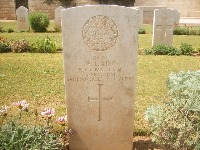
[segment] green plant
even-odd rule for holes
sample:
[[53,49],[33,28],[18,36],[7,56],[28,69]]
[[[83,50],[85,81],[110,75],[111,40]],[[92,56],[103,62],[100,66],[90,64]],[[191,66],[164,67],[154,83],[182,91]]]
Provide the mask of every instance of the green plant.
[[30,14],[29,17],[29,22],[32,29],[36,32],[46,32],[47,30],[47,28],[49,25],[50,24],[48,15],[44,13],[36,12],[34,12]]
[[5,38],[1,37],[0,38],[0,53],[7,52],[11,52],[11,48],[9,42],[7,42]]
[[146,34],[146,30],[144,29],[139,29],[139,32],[137,33],[142,34]]
[[196,71],[191,71],[185,72],[181,71],[178,73],[171,73],[167,81],[167,85],[169,89],[169,93],[170,99],[162,105],[153,106],[149,107],[145,113],[145,117],[149,122],[152,133],[153,139],[157,143],[161,145],[166,148],[167,147],[170,149],[192,149],[199,150],[200,146],[200,129],[199,131],[200,125],[200,88],[200,70]]
[[153,55],[151,54],[156,55],[180,55],[180,51],[176,48],[175,47],[162,44],[161,45],[157,45],[149,49],[149,48],[144,50],[144,54],[147,55]]
[[176,27],[174,30],[174,35],[200,35],[200,29],[199,28],[187,27]]
[[17,41],[11,44],[11,51],[17,53],[22,52],[26,52],[30,51],[30,47],[31,48],[28,42],[29,41],[27,41],[23,39],[18,41]]
[[61,27],[55,26],[54,28],[55,32],[61,32]]
[[[65,6],[69,6],[72,0],[59,0],[62,5]],[[53,2],[54,1],[56,0],[44,0],[44,3],[48,3],[46,4],[51,5]]]
[[55,149],[53,150],[59,149],[58,146],[57,136],[55,134],[51,133],[47,133],[44,128],[43,128],[39,126],[33,127],[23,126],[13,121],[11,121],[0,127],[0,149],[3,150],[17,150],[36,149]]
[[14,30],[10,28],[6,31],[9,33],[15,32],[14,31]]
[[45,53],[55,53],[56,51],[56,45],[54,41],[53,41],[47,36],[46,38],[41,40],[37,39],[36,41],[33,45],[33,47],[32,52]]
[[181,43],[180,50],[182,55],[191,55],[194,49],[193,49],[192,45],[185,43]]
[[0,26],[0,31],[1,33],[5,32],[4,28]]

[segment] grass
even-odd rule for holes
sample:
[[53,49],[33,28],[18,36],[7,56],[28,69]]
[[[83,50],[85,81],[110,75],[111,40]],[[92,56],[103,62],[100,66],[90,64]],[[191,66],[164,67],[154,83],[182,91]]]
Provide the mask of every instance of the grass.
[[[64,78],[63,65],[63,59],[61,53],[53,54],[37,54],[27,53],[19,54],[10,53],[6,54],[1,54],[0,57],[0,105],[7,105],[11,103],[22,99],[26,99],[32,103],[35,104],[34,100],[35,96],[40,103],[37,110],[42,110],[46,106],[54,107],[58,110],[57,115],[62,115],[65,110],[64,89],[63,76]],[[165,82],[169,73],[173,71],[173,72],[177,72],[180,70],[188,71],[186,70],[198,70],[200,67],[200,60],[198,57],[186,56],[145,56],[140,55],[138,61],[137,93],[136,103],[135,120],[135,127],[136,131],[141,130],[148,130],[148,125],[144,118],[144,112],[147,107],[152,104],[160,103],[162,98],[167,95],[167,91]]]
[[[5,54],[0,54],[0,105],[8,105],[13,102],[25,99],[29,101],[32,105],[36,105],[37,101],[39,102],[39,106],[37,103],[38,110],[42,110],[45,106],[54,107],[57,111],[57,115],[64,115],[66,109],[64,95],[64,84],[63,80],[64,76],[63,67],[63,58],[61,53],[51,54],[44,54],[22,53],[20,54],[9,53]],[[144,119],[144,112],[147,107],[153,104],[157,104],[162,103],[162,99],[167,95],[167,90],[165,82],[170,72],[177,72],[181,70],[187,71],[188,70],[198,70],[200,67],[200,61],[199,57],[185,56],[149,56],[139,55],[138,64],[137,89],[135,115],[135,132],[147,132],[149,128],[147,123]],[[61,33],[41,33],[25,32],[21,33],[16,32],[12,33],[0,33],[0,37],[5,37],[9,40],[14,40],[25,39],[31,42],[34,42],[36,38],[44,38],[48,35],[52,39],[57,41],[57,46],[61,47]],[[174,36],[174,46],[180,46],[181,43],[186,42],[190,44],[195,48],[200,48],[200,36]],[[145,48],[151,47],[152,26],[148,25],[143,25],[148,34],[144,35],[139,35],[139,48],[141,51]],[[5,26],[5,28],[9,28],[16,29],[16,24],[12,22],[0,22],[0,26]],[[51,23],[50,29],[53,30],[53,23]],[[24,120],[31,119],[28,117]]]

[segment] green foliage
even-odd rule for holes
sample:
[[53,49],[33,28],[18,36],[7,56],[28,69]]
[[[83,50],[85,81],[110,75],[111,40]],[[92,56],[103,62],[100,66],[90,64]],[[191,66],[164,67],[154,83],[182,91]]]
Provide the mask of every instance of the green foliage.
[[[59,0],[62,5],[65,6],[69,6],[72,0]],[[48,3],[46,4],[51,5],[53,2],[54,1],[56,0],[44,0],[44,3]]]
[[184,55],[191,55],[194,49],[193,49],[192,45],[185,43],[181,43],[180,50],[181,50],[181,54]]
[[37,40],[33,45],[32,52],[43,53],[55,53],[56,51],[56,45],[54,41],[53,41],[47,36],[46,38],[41,40],[37,39]]
[[33,127],[23,126],[15,122],[12,121],[7,123],[4,126],[0,127],[0,149],[3,150],[18,150],[35,149],[55,149],[53,150],[59,149],[58,146],[58,142],[56,137],[57,136],[51,133],[47,133],[44,128],[37,126],[39,127]]
[[181,54],[179,49],[176,48],[172,46],[169,46],[162,44],[161,45],[157,45],[149,49],[145,49],[144,52],[145,55],[172,55],[170,56],[175,55],[179,55]]
[[1,33],[5,32],[4,28],[0,26],[0,33]]
[[146,34],[146,30],[144,29],[139,29],[139,32],[137,33],[142,34]]
[[27,52],[30,51],[30,46],[28,42],[29,41],[27,41],[23,39],[18,41],[17,41],[11,44],[11,51],[17,53],[23,52]]
[[0,53],[9,52],[11,52],[11,48],[9,42],[5,41],[7,40],[1,37],[0,38]]
[[174,35],[200,35],[200,28],[186,27],[178,27],[174,29]]
[[147,55],[172,55],[170,56],[175,55],[191,55],[194,49],[193,49],[192,45],[185,43],[181,43],[181,45],[179,49],[172,46],[168,46],[163,44],[154,46],[155,47],[144,49],[144,54]]
[[169,89],[170,100],[166,101],[163,105],[156,106],[152,106],[148,108],[145,114],[145,118],[149,121],[151,130],[152,132],[153,140],[160,144],[164,147],[168,147],[170,149],[192,149],[199,150],[200,146],[200,105],[200,70],[196,71],[191,71],[185,72],[181,71],[178,73],[171,73],[167,81],[167,85]]
[[32,29],[36,32],[46,32],[47,30],[47,28],[49,25],[50,24],[48,15],[44,13],[36,12],[34,12],[30,14],[29,17],[29,22]]
[[9,33],[15,32],[14,31],[14,30],[10,28],[6,31]]
[[61,32],[61,27],[55,26],[54,28],[55,32]]

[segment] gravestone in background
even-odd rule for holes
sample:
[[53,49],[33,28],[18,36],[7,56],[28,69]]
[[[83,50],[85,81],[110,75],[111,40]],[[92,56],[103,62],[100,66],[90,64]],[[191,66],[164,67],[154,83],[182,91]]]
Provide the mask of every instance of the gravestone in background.
[[179,26],[180,16],[180,12],[178,10],[174,9],[172,9],[174,12],[174,25]]
[[154,46],[159,44],[172,45],[173,39],[174,20],[175,18],[175,11],[171,9],[157,9],[155,10],[154,11],[153,29],[153,36],[152,45]]
[[55,11],[55,24],[57,27],[61,27],[61,10],[66,9],[64,7],[60,6],[56,8]]
[[25,31],[29,30],[28,17],[28,9],[22,6],[20,6],[16,11],[17,21],[18,31],[22,31],[25,30]]
[[70,150],[132,150],[132,146],[134,119],[134,107],[136,84],[137,52],[138,44],[139,11],[135,9],[117,6],[103,5],[94,5],[92,6],[87,6],[71,8],[62,11],[62,25],[63,47],[64,63],[65,87],[69,128],[73,130],[73,135],[70,135],[69,142]]
[[132,7],[134,10],[135,8],[139,10],[139,28],[142,28],[143,26],[143,11],[144,10],[140,9],[140,7]]

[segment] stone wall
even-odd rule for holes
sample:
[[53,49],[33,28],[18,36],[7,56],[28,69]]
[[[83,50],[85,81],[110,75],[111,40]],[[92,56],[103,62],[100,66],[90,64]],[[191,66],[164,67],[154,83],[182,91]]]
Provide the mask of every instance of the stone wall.
[[181,17],[200,17],[200,0],[135,0],[135,6],[165,6],[169,8],[174,8],[181,12]]
[[6,20],[16,19],[15,4],[15,0],[0,0],[0,20],[4,20],[8,19]]
[[[135,6],[153,6],[155,7],[160,6],[165,7],[174,8],[181,12],[181,17],[200,17],[200,0],[154,0],[135,0]],[[49,5],[48,5],[42,2],[45,0],[28,0],[28,6],[29,12],[36,11],[38,12],[39,11],[43,12],[48,13],[51,19],[55,18],[54,17],[54,13],[55,9],[56,8],[61,5],[59,2],[54,2],[53,4]],[[10,20],[11,19],[16,19],[16,17],[15,10],[16,12],[15,0],[0,0],[0,18],[1,20],[6,19]],[[88,4],[98,4],[97,0],[73,0],[72,5],[73,6],[78,6]]]
[[50,19],[54,19],[55,9],[60,6],[62,5],[58,2],[55,2],[50,5],[49,5],[45,3],[44,4],[44,0],[28,0],[29,12],[29,13],[32,12],[43,12],[48,14],[50,18]]
[[73,3],[77,6],[87,5],[85,4],[89,5],[92,4],[90,5],[94,4],[98,4],[99,3],[95,0],[73,0]]

